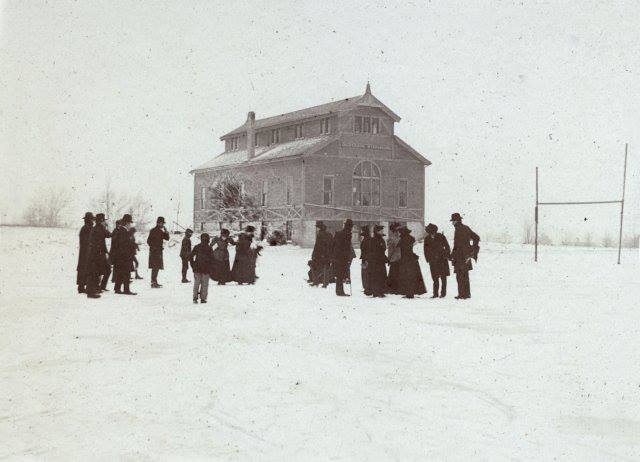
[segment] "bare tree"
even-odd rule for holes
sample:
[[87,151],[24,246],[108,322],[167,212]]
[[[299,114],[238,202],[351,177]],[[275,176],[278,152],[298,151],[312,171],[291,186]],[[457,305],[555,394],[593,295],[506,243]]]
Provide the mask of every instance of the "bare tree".
[[228,172],[223,176],[212,186],[208,188],[208,195],[209,199],[208,204],[210,208],[223,212],[225,222],[232,222],[246,220],[250,221],[262,219],[254,198],[245,192],[245,179],[233,172]]
[[614,241],[612,237],[608,232],[603,238],[602,241],[602,246],[606,248],[614,247],[615,245]]
[[105,217],[109,220],[115,221],[120,218],[126,213],[131,214],[134,220],[135,225],[138,230],[143,231],[147,229],[151,219],[152,204],[139,193],[132,195],[114,190],[110,181],[106,182],[104,190],[96,197],[91,202],[90,206],[96,213],[99,212],[105,213]]
[[530,219],[526,219],[523,223],[522,234],[522,243],[525,244],[530,244],[534,243],[533,223],[532,223]]
[[23,219],[26,224],[32,226],[55,227],[61,227],[65,225],[63,218],[71,203],[69,192],[62,188],[50,188],[32,198],[23,215]]

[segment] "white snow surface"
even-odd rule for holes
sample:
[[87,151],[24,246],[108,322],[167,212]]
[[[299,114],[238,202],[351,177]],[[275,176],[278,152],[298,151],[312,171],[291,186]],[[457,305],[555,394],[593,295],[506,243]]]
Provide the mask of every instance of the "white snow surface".
[[[208,305],[192,305],[191,284],[180,284],[178,246],[165,249],[165,270],[159,274],[163,289],[150,289],[145,247],[139,255],[145,281],[135,282],[136,298],[107,293],[97,301],[75,294],[77,231],[1,227],[0,459],[77,460],[461,460],[640,460],[640,282],[637,250],[624,252],[622,265],[615,265],[615,250],[542,248],[539,263],[534,265],[530,248],[484,244],[471,278],[473,299],[455,302],[456,280],[451,276],[448,299],[366,298],[360,288],[359,266],[353,262],[353,297],[337,299],[332,289],[310,288],[304,282],[310,250],[293,247],[266,247],[258,263],[259,280],[255,286],[211,286]],[[423,274],[430,290],[430,276],[421,258]]]

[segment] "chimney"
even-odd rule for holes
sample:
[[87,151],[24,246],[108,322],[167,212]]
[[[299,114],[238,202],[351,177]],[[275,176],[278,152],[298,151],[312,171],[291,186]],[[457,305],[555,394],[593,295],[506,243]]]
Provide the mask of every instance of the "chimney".
[[255,156],[255,145],[254,141],[255,131],[255,113],[252,111],[248,112],[246,125],[247,127],[246,133],[247,151],[248,155],[246,160],[252,160]]

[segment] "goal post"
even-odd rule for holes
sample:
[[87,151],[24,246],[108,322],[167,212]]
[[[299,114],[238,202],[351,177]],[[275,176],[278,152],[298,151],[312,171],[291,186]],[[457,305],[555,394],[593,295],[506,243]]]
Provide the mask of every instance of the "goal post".
[[619,232],[618,253],[617,264],[621,264],[622,237],[624,214],[624,207],[626,183],[627,153],[628,155],[628,142],[625,146],[622,189],[622,195],[620,200],[590,201],[556,202],[539,202],[539,170],[537,166],[535,169],[535,200],[534,219],[535,223],[534,246],[534,261],[538,262],[538,237],[539,215],[539,206],[559,206],[582,205],[620,204],[620,215]]

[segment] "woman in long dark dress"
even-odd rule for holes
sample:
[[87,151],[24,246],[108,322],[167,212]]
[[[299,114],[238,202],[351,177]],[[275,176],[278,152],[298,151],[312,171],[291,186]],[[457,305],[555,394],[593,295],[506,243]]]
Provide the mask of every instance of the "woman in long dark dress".
[[372,295],[372,293],[369,281],[369,275],[367,270],[368,260],[368,255],[371,238],[369,226],[363,226],[361,229],[361,233],[360,235],[362,238],[360,245],[361,252],[360,256],[361,262],[361,277],[363,288],[365,295]]
[[247,226],[242,234],[241,233],[236,244],[236,252],[232,270],[232,280],[241,285],[244,284],[254,284],[256,279],[255,269],[256,261],[256,252],[250,248],[254,237],[255,229],[253,226]]
[[398,245],[400,249],[401,254],[399,262],[399,292],[406,298],[414,298],[415,295],[421,295],[427,292],[419,265],[418,257],[413,251],[413,247],[415,243],[415,238],[409,234],[411,232],[408,228],[404,227],[400,231],[400,240]]
[[236,245],[236,242],[230,236],[229,230],[225,229],[222,229],[220,235],[215,237],[212,241],[211,246],[213,249],[213,257],[214,257],[211,276],[219,285],[223,285],[233,280],[232,277],[228,247],[230,245]]
[[385,254],[386,246],[384,239],[383,226],[377,225],[374,228],[374,233],[368,245],[367,260],[367,272],[369,288],[374,298],[385,297],[386,281],[387,281],[386,264],[387,258]]

